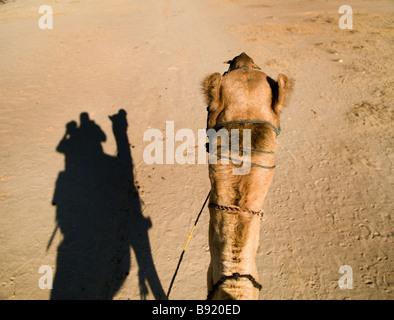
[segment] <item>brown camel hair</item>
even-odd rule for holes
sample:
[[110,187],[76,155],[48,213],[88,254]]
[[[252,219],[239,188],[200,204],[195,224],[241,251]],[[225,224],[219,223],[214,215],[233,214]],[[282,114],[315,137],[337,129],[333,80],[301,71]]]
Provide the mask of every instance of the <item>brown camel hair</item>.
[[[209,243],[211,258],[207,279],[209,297],[213,299],[258,299],[258,289],[248,277],[232,278],[223,281],[223,277],[230,276],[235,273],[251,276],[258,282],[258,276],[255,258],[259,241],[260,217],[247,212],[246,210],[260,211],[272,180],[274,172],[257,166],[252,166],[248,174],[244,175],[233,175],[233,168],[240,165],[231,162],[227,164],[223,163],[219,158],[216,164],[209,164],[209,176],[211,184],[210,203],[228,206],[236,206],[246,211],[226,211],[210,205]],[[247,119],[266,121],[278,128],[280,121],[280,114],[287,101],[292,88],[292,81],[283,74],[279,74],[277,82],[265,74],[246,53],[242,53],[226,63],[230,64],[228,72],[223,75],[216,73],[207,76],[203,82],[202,87],[208,107],[207,129],[220,125],[227,122]],[[277,146],[276,137],[277,133],[266,123],[253,124],[247,123],[234,123],[225,126],[231,138],[230,129],[239,129],[240,137],[240,149],[242,149],[242,133],[244,129],[251,129],[251,145],[252,149],[274,152]],[[274,166],[274,153],[252,153],[251,158],[253,163],[268,166]]]

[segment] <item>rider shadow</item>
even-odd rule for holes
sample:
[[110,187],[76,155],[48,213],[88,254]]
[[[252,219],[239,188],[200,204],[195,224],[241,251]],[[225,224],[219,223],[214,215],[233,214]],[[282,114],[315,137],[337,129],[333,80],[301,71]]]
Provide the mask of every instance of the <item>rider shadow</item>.
[[101,145],[106,139],[106,135],[94,121],[90,120],[87,112],[80,115],[80,126],[74,121],[67,124],[67,131],[56,150],[65,155],[65,171],[59,172],[52,204],[56,206],[56,217],[57,225],[47,246],[49,248],[58,228],[64,237],[58,247],[56,272],[50,299],[112,299],[122,286],[131,268],[130,246],[133,248],[139,268],[138,273],[141,299],[145,299],[148,292],[147,283],[156,299],[164,299],[165,295],[153,262],[147,230],[152,226],[150,219],[142,215],[140,198],[134,184],[133,165],[127,133],[126,111],[120,110],[117,114],[110,117],[117,146],[118,157],[113,157],[104,153]]

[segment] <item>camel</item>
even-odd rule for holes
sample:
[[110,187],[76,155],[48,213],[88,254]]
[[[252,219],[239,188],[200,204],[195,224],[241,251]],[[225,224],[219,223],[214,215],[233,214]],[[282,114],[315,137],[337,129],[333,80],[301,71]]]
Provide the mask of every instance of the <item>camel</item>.
[[251,129],[251,166],[248,174],[240,175],[233,174],[233,168],[240,165],[233,162],[226,163],[219,157],[216,163],[209,163],[209,175],[211,186],[209,202],[210,219],[209,226],[209,243],[211,259],[207,276],[208,299],[227,300],[257,300],[261,286],[258,281],[258,274],[255,259],[259,242],[259,233],[263,204],[274,174],[274,153],[277,147],[276,137],[280,132],[280,113],[286,105],[292,88],[292,81],[285,74],[279,74],[277,82],[263,72],[245,52],[226,62],[230,65],[225,74],[214,73],[206,77],[201,85],[208,107],[207,129],[226,129],[230,134],[230,129],[239,129],[240,150],[242,150],[242,134],[245,129]]

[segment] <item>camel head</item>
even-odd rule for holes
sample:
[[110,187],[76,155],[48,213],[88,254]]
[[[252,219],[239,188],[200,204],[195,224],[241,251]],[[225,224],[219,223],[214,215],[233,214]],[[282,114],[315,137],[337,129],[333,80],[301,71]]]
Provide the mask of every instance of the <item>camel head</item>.
[[231,60],[226,61],[223,63],[228,64],[230,64],[228,71],[229,72],[236,69],[243,68],[247,68],[251,70],[251,69],[262,70],[259,66],[255,64],[252,58],[248,56],[245,52],[242,52],[241,54],[235,57]]

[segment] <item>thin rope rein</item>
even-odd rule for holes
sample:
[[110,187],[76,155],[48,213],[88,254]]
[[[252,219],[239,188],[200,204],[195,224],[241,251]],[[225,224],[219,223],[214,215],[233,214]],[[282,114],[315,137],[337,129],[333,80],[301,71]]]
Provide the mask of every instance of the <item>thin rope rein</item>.
[[184,255],[189,243],[195,228],[208,200],[210,196],[211,192],[211,190],[210,190],[202,207],[200,211],[190,232],[187,237],[187,240],[179,259],[176,269],[170,284],[166,297],[167,300],[169,300],[169,298],[173,284],[177,275],[178,271]]

